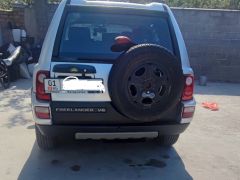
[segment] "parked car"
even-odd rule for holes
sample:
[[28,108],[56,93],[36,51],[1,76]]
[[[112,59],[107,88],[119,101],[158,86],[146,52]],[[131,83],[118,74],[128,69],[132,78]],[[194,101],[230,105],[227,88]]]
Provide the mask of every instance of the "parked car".
[[190,66],[187,52],[181,32],[172,12],[168,6],[160,3],[140,4],[120,2],[97,1],[63,0],[56,11],[46,36],[42,49],[39,61],[34,71],[32,95],[31,94],[33,117],[35,123],[36,137],[39,147],[43,149],[49,149],[55,147],[59,139],[67,138],[78,139],[116,139],[139,138],[156,138],[161,145],[170,146],[177,141],[179,136],[188,126],[192,119],[195,109],[195,101],[193,95],[194,79],[193,72]]

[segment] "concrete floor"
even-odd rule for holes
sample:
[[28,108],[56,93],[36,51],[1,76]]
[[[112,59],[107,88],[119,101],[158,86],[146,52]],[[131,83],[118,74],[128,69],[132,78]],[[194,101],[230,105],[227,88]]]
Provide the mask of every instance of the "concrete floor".
[[[117,179],[195,179],[240,180],[240,84],[211,83],[206,87],[196,87],[197,110],[194,119],[192,123],[185,133],[181,135],[180,139],[174,147],[169,149],[160,147],[156,142],[94,142],[94,141],[69,144],[56,150],[48,152],[40,151],[35,141],[35,137],[30,106],[30,92],[31,82],[24,80],[20,80],[16,83],[13,83],[9,90],[0,90],[0,179],[8,180],[9,179],[31,180],[46,179],[91,179],[104,179],[108,180]],[[220,110],[216,112],[209,111],[200,106],[202,101],[214,101],[219,103]]]

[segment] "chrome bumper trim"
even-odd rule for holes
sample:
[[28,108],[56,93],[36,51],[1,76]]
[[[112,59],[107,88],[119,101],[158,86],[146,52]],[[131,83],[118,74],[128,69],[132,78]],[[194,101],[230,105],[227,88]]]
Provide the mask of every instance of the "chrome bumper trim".
[[158,137],[158,132],[126,132],[116,133],[112,132],[114,133],[76,133],[75,135],[75,139],[109,139],[107,140],[116,139],[131,139],[148,138],[154,138]]

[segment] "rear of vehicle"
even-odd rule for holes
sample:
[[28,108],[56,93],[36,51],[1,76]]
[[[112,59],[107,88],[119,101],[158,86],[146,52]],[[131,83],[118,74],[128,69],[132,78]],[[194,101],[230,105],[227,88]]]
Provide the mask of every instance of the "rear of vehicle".
[[[167,6],[160,4],[141,5],[125,3],[99,2],[78,2],[73,0],[69,2],[63,1],[56,12],[45,40],[39,62],[34,73],[34,84],[32,94],[32,103],[34,119],[36,123],[36,132],[38,144],[42,148],[48,148],[53,147],[57,139],[61,138],[84,139],[147,138],[159,138],[163,144],[168,145],[173,144],[190,123],[195,109],[195,102],[193,98],[193,74],[189,64],[184,42],[176,22],[170,10]],[[119,51],[113,50],[114,45],[121,46],[121,37],[129,38],[132,43],[131,47]],[[99,89],[89,89],[89,84],[98,84]],[[72,87],[78,83],[83,85],[80,91]],[[72,80],[74,83],[65,88]],[[115,40],[120,37],[119,41]]]

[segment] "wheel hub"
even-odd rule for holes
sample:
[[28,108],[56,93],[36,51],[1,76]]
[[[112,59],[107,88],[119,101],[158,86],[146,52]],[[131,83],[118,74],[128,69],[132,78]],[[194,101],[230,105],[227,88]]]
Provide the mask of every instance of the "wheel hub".
[[157,103],[161,100],[161,98],[167,94],[170,87],[169,83],[168,72],[158,65],[153,63],[148,63],[143,65],[142,65],[135,70],[129,77],[128,84],[128,90],[130,99],[136,104],[142,106],[150,106]]
[[146,91],[148,92],[143,92],[142,94],[142,98],[149,98],[154,99],[156,95],[155,94],[154,92]]

